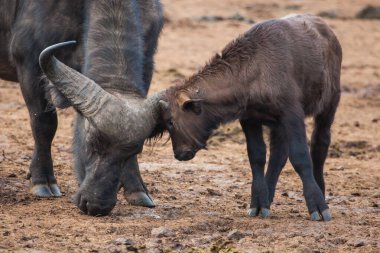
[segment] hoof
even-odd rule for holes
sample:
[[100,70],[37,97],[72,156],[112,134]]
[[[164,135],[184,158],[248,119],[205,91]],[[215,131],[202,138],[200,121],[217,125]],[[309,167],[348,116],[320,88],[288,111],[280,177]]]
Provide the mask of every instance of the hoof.
[[255,208],[251,208],[247,211],[247,215],[251,217],[260,216],[262,218],[269,218],[270,214],[270,210],[266,208],[260,208],[262,209]]
[[50,189],[54,197],[61,197],[62,195],[62,194],[57,184],[51,184],[50,187]]
[[31,194],[35,195],[34,196],[46,198],[49,197],[58,197],[62,196],[62,195],[59,188],[57,184],[50,184],[52,185],[44,184],[39,184],[32,186],[30,190]]
[[330,209],[327,209],[322,212],[322,217],[324,221],[330,221],[332,218],[332,216],[329,210]]
[[130,195],[125,194],[126,200],[127,200],[129,204],[137,206],[142,206],[151,208],[155,207],[155,203],[153,201],[146,193],[142,192],[135,192],[135,193],[128,194]]
[[251,208],[247,211],[247,215],[251,217],[254,217],[258,215],[258,211],[260,211],[256,208]]
[[270,214],[270,210],[266,208],[262,208],[260,211],[259,215],[261,216],[259,217],[265,218],[269,218]]
[[311,220],[314,221],[319,221],[321,220],[326,221],[330,221],[332,218],[331,214],[329,210],[330,209],[328,209],[324,210],[321,214],[317,211],[314,211],[311,215]]
[[38,184],[31,187],[30,191],[34,196],[41,197],[45,197],[45,198],[54,196],[52,192],[47,184]]
[[321,220],[321,217],[318,211],[314,211],[310,216],[311,216],[311,220],[313,221],[317,221]]

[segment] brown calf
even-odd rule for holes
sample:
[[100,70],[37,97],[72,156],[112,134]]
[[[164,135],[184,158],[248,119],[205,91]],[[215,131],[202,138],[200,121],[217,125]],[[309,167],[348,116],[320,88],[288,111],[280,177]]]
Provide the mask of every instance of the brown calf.
[[[259,215],[269,217],[269,208],[274,196],[275,188],[280,173],[288,158],[299,175],[302,179],[305,199],[312,220],[330,220],[331,216],[324,198],[324,188],[323,167],[330,142],[330,129],[340,97],[340,74],[342,55],[341,47],[334,33],[322,19],[309,15],[293,15],[278,19],[271,20],[256,24],[252,28],[225,47],[220,55],[216,55],[205,67],[182,84],[168,89],[161,105],[163,109],[163,118],[172,140],[175,157],[179,160],[191,160],[198,150],[204,148],[213,130],[221,124],[239,119],[246,137],[249,159],[253,175],[251,203],[248,215],[253,216]],[[263,140],[262,125],[270,126],[270,156],[267,172],[264,177],[264,168],[266,161],[266,146]],[[312,138],[310,154],[308,148],[304,120],[305,116],[314,116],[315,126]]]

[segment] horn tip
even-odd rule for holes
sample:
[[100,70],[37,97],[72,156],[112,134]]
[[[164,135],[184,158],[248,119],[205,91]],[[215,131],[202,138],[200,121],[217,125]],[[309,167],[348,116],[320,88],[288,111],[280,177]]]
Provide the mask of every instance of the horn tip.
[[55,44],[54,44],[46,48],[40,53],[39,60],[40,67],[44,70],[48,62],[51,58],[56,50],[69,45],[73,45],[77,43],[76,40],[72,40]]

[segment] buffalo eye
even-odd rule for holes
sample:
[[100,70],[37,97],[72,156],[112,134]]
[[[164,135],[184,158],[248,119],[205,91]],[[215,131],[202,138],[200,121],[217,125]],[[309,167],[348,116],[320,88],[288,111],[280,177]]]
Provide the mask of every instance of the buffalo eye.
[[172,120],[171,119],[167,121],[167,126],[168,130],[170,130],[174,129],[174,125]]

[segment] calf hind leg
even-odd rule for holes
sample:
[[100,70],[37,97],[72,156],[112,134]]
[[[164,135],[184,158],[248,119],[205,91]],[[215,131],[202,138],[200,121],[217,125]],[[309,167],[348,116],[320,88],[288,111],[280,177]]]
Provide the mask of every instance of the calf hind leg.
[[325,195],[325,187],[323,171],[324,165],[327,155],[331,139],[331,133],[330,129],[333,122],[336,109],[336,106],[331,106],[330,110],[318,115],[314,118],[315,122],[315,126],[313,132],[311,142],[311,155],[313,163],[313,170],[315,179],[321,189],[323,194]]
[[282,123],[286,129],[286,131],[289,143],[289,158],[294,168],[301,178],[303,185],[303,190],[307,206],[312,220],[320,220],[321,216],[326,221],[331,220],[331,215],[329,211],[322,192],[314,178],[311,158],[308,150],[304,120],[304,114],[299,111],[297,112],[289,112],[284,118]]
[[268,188],[265,180],[264,173],[264,169],[266,161],[266,147],[265,143],[263,139],[262,124],[253,120],[241,120],[240,122],[246,137],[247,147],[249,159],[253,177],[251,189],[251,201],[250,208],[248,211],[248,216],[255,216],[259,215],[264,218],[269,217],[270,213],[269,208],[270,205],[268,197]]

